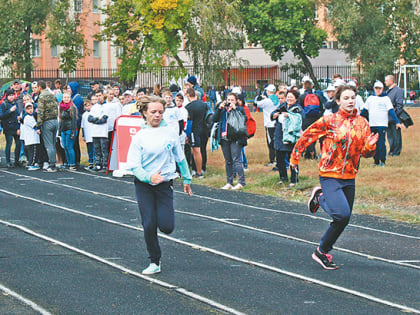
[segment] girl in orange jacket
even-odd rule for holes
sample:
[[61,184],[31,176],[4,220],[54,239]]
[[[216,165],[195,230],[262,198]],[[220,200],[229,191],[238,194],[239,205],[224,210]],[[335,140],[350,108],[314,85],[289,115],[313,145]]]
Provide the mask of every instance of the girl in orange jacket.
[[353,206],[355,191],[355,178],[357,174],[361,155],[365,157],[372,157],[375,153],[378,134],[371,133],[368,123],[365,118],[359,115],[355,106],[356,90],[353,86],[343,85],[336,91],[336,100],[340,108],[337,113],[320,118],[305,130],[293,149],[290,161],[291,167],[296,168],[302,154],[308,146],[324,135],[324,139],[319,166],[319,172],[321,187],[315,187],[309,200],[308,207],[311,213],[315,213],[320,206],[331,216],[333,220],[321,240],[320,244],[311,257],[325,269],[338,269],[329,253],[332,249],[334,244],[349,222]]

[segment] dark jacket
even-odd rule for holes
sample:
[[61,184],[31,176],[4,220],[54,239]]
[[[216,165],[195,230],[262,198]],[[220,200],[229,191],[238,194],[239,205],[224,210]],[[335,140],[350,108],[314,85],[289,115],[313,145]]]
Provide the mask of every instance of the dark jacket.
[[82,116],[84,112],[84,105],[83,107],[84,102],[83,99],[79,93],[78,95],[79,84],[75,81],[73,81],[68,83],[72,91],[71,99],[74,105],[76,106],[78,113],[77,125],[78,129],[80,129]]
[[[224,107],[221,111],[218,105],[213,116],[213,122],[219,122],[218,134],[219,144],[221,140],[223,140],[221,136],[222,133],[226,132],[227,122],[227,111]],[[247,144],[247,138],[246,136],[236,141],[237,144],[241,146],[246,146]],[[237,105],[236,110],[239,111],[246,117],[246,115],[245,111],[242,107],[238,106]]]
[[[275,129],[274,136],[274,149],[278,151],[284,151],[291,152],[295,144],[296,143],[284,143],[283,140],[283,127],[281,123],[276,119]],[[276,110],[272,112],[270,116],[273,121],[273,115],[278,112],[285,112],[290,111],[295,113],[299,113],[302,117],[302,122],[305,118],[305,114],[301,106],[297,103],[293,105],[289,108],[287,108],[287,103],[282,103]]]
[[[77,129],[77,112],[76,108],[73,104],[69,109],[65,110],[61,110],[60,116],[59,119],[59,133],[69,130],[71,130],[71,136],[75,136],[75,133]],[[70,111],[74,111],[73,112],[71,116]]]
[[395,87],[386,91],[386,95],[391,99],[392,104],[393,104],[396,115],[398,116],[402,113],[404,106],[404,98],[402,89],[397,86],[395,86]]
[[[18,118],[19,114],[19,110],[17,105],[15,101],[11,104],[6,98],[0,107],[0,115],[1,123],[3,130],[4,134],[11,135],[16,135],[19,128]],[[16,110],[14,111],[10,111],[11,108],[16,105]]]

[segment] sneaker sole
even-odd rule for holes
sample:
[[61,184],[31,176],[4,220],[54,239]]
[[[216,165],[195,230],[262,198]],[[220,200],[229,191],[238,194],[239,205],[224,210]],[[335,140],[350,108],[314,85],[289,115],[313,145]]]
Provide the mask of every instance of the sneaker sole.
[[325,266],[323,262],[315,255],[315,253],[312,254],[312,259],[321,265],[324,269],[329,270],[334,270],[339,268],[337,267],[329,267]]
[[160,268],[159,270],[152,272],[142,272],[143,275],[150,275],[154,274],[161,273],[161,272]]
[[322,187],[318,186],[314,188],[312,192],[307,205],[308,207],[309,212],[312,213],[316,213],[319,208],[319,204],[315,207],[314,211],[311,211],[310,206],[310,204],[313,199],[315,195],[318,190],[319,189],[315,190],[315,188],[319,187],[320,188]]

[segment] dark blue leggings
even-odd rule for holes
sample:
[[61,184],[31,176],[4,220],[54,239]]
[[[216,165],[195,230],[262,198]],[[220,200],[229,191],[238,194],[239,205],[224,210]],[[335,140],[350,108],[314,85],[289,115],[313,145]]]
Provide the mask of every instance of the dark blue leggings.
[[327,253],[332,249],[334,244],[349,222],[353,207],[355,192],[355,179],[338,179],[319,176],[323,194],[319,199],[320,206],[331,216],[333,220],[321,240],[320,247],[321,252]]
[[173,197],[173,181],[165,182],[155,186],[135,180],[135,186],[137,201],[141,217],[144,230],[144,236],[150,258],[152,263],[160,264],[161,252],[158,240],[157,231],[157,227],[162,232],[169,235],[174,229],[175,220],[174,216]]
[[386,145],[385,141],[387,129],[387,127],[371,127],[371,131],[374,133],[378,133],[380,135],[376,144],[376,149],[374,157],[374,162],[375,164],[379,164],[381,162],[385,163],[386,159]]

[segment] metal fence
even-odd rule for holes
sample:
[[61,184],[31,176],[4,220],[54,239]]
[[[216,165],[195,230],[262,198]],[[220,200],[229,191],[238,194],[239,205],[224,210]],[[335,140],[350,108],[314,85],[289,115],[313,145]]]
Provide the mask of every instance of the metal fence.
[[[168,86],[172,83],[176,83],[181,86],[183,81],[189,75],[196,75],[202,85],[206,89],[213,84],[219,88],[226,86],[237,85],[242,86],[246,91],[255,90],[255,85],[260,84],[271,83],[275,84],[284,83],[290,85],[292,79],[296,79],[298,84],[303,75],[307,75],[304,69],[275,65],[265,66],[249,66],[237,68],[228,68],[224,70],[200,67],[186,67],[182,68],[176,67],[149,68],[138,72],[137,78],[136,82],[122,83],[124,88],[142,87],[151,88],[157,83],[163,86]],[[59,79],[64,83],[68,81],[79,81],[80,85],[84,86],[88,85],[89,81],[97,80],[103,84],[119,82],[118,69],[110,69],[104,68],[100,69],[90,68],[79,69],[67,75],[59,69],[34,69],[31,75],[32,81],[38,80],[53,81]],[[349,79],[351,78],[360,81],[360,75],[357,67],[351,66],[313,66],[314,73],[323,88],[330,82],[333,74],[340,73],[344,78]],[[4,83],[13,79],[10,73],[7,69],[0,69],[0,83]]]

